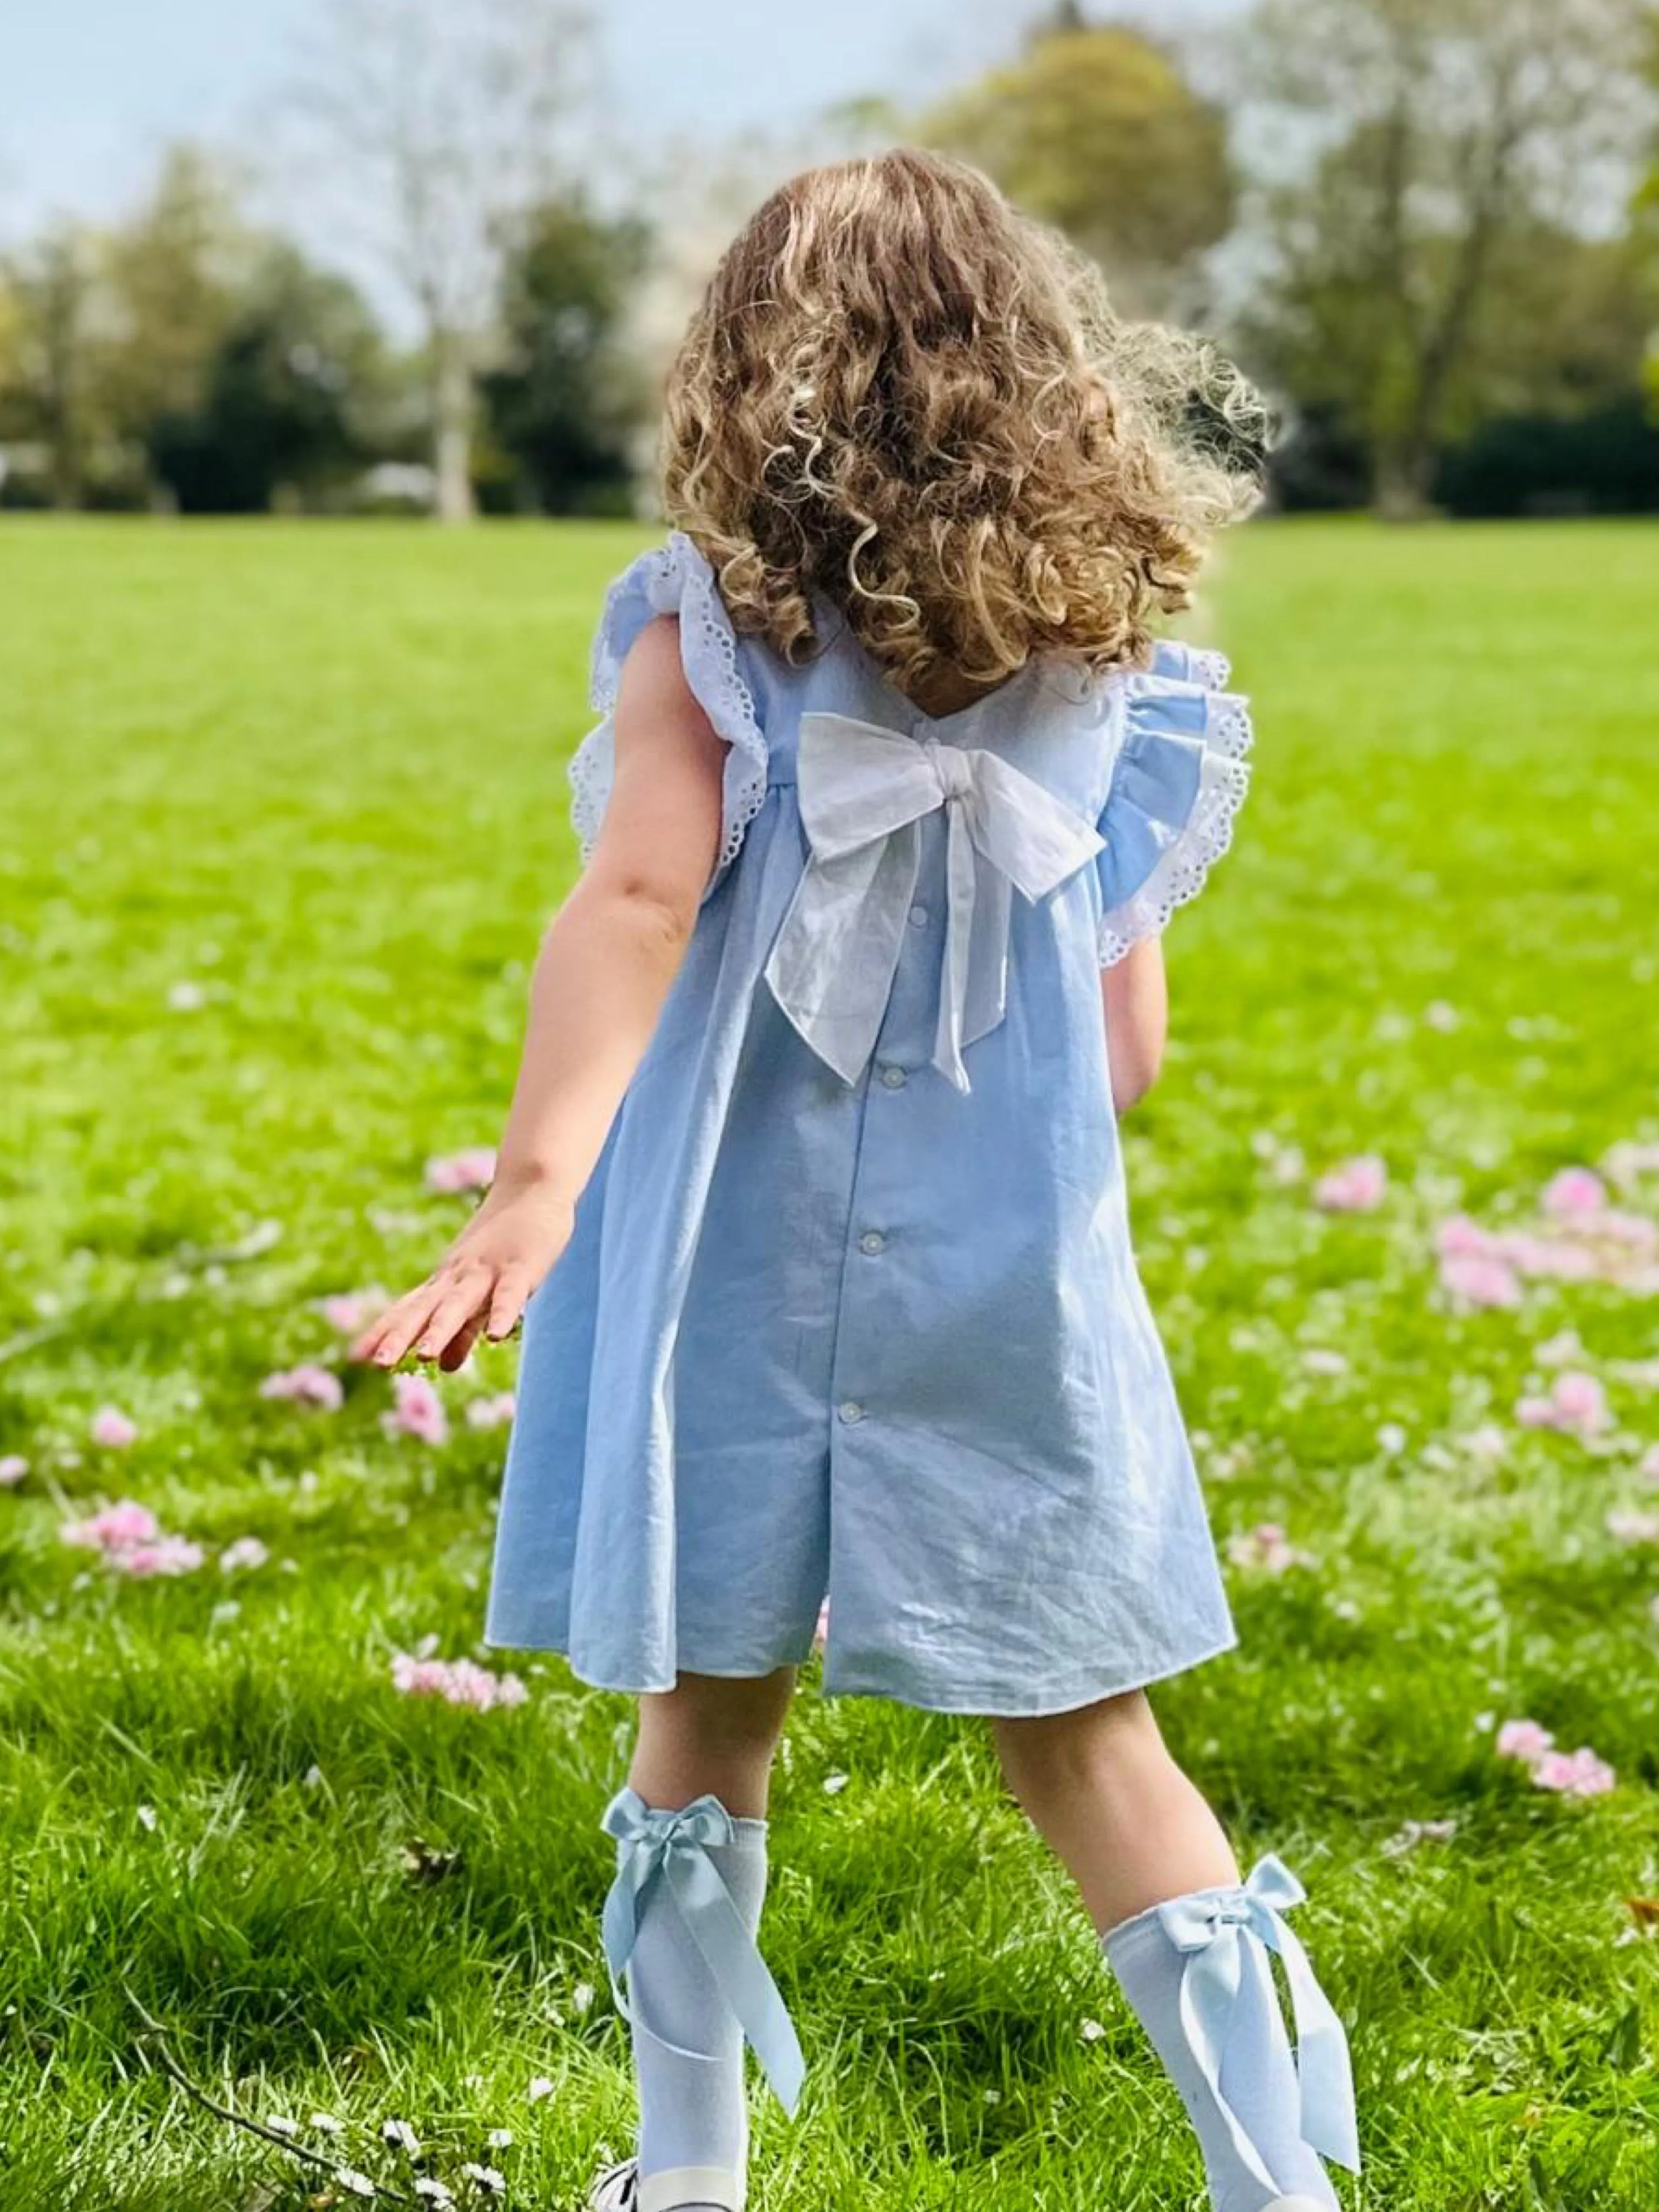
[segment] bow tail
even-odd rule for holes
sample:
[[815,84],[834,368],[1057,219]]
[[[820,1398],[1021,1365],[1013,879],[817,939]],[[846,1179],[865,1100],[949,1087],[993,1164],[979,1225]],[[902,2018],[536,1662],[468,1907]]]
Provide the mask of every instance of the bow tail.
[[670,1856],[666,1877],[684,1919],[720,1992],[755,2052],[773,2089],[787,2112],[795,2113],[805,2079],[805,2060],[795,2029],[773,1978],[718,1870],[703,1853],[688,1857]]
[[1235,2152],[1246,2170],[1270,2196],[1278,2194],[1278,2185],[1246,2129],[1226,2098],[1222,2087],[1223,2065],[1243,1975],[1239,1933],[1236,1929],[1187,1954],[1182,1976],[1178,2003],[1182,2030],[1206,2085],[1228,2130]]
[[[620,2015],[633,2023],[638,2017],[623,1986],[645,1914],[665,1883],[727,2008],[737,2020],[780,2100],[793,2116],[805,2077],[804,2056],[787,2008],[718,1869],[705,1850],[675,1844],[657,1850],[623,1834],[618,1869],[603,1908],[601,1938],[614,2002]],[[659,2035],[646,2022],[647,2031],[678,2055],[697,2059],[708,2057]]]
[[621,2017],[633,2019],[624,1986],[624,1977],[637,1940],[646,1893],[657,1867],[648,1855],[637,1848],[622,1852],[617,1874],[605,1899],[602,1916],[602,1942],[613,2001]]
[[849,1085],[857,1082],[873,1053],[900,957],[903,931],[920,862],[920,836],[915,822],[902,824],[881,840],[829,859],[809,858],[763,971],[774,998],[806,1044]]
[[1285,1966],[1297,2037],[1297,2063],[1301,2101],[1301,2131],[1304,2140],[1323,2156],[1355,2172],[1361,2167],[1351,2057],[1343,2025],[1319,1984],[1304,1945],[1291,1928],[1278,1915],[1273,1916],[1273,1943]]
[[979,866],[969,823],[960,800],[947,802],[946,884],[946,915],[933,1064],[961,1093],[971,1087],[963,1058],[966,1010],[979,884]]

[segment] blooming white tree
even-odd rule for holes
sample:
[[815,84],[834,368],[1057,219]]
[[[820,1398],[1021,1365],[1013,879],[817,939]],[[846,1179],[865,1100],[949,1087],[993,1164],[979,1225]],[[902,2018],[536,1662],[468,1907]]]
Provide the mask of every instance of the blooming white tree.
[[348,248],[369,257],[420,317],[429,362],[434,511],[445,520],[466,520],[473,509],[469,461],[476,404],[474,381],[496,308],[503,263],[534,210],[568,180],[570,129],[582,106],[591,45],[589,16],[576,0],[323,0],[304,52],[293,108],[301,128],[309,185],[326,195]]

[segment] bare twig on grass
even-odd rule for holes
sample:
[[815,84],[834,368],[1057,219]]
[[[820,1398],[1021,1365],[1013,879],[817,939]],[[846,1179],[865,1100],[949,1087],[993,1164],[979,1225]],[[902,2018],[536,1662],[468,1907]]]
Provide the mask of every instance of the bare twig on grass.
[[[276,2147],[353,2194],[350,2185],[344,2178],[349,2169],[283,2133],[218,2101],[194,2081],[173,2055],[167,2039],[167,2031],[146,2008],[128,1984],[123,1984],[124,1991],[141,2024],[140,2046],[166,2076],[197,2106],[217,2119]],[[375,2200],[421,2209],[416,2198],[378,2180],[373,2183]]]

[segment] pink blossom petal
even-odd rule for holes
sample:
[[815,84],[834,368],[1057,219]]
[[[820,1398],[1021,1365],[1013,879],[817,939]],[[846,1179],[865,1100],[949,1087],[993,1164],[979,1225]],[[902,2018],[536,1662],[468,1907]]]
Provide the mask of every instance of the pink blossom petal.
[[12,1453],[0,1455],[0,1487],[12,1487],[21,1482],[29,1472],[29,1462],[21,1455]]
[[173,1577],[194,1571],[202,1565],[204,1555],[202,1546],[175,1535],[161,1535],[150,1542],[123,1547],[109,1553],[111,1565],[133,1577]]
[[289,1401],[337,1412],[343,1405],[343,1389],[338,1376],[319,1364],[307,1363],[290,1370],[273,1372],[260,1383],[258,1394],[262,1399]]
[[436,1656],[421,1657],[401,1652],[394,1656],[391,1670],[394,1687],[405,1695],[438,1698],[447,1702],[481,1711],[522,1705],[529,1695],[521,1679],[510,1673],[497,1676],[465,1657],[450,1662]]
[[407,1435],[434,1446],[441,1445],[448,1437],[447,1417],[438,1393],[429,1378],[421,1374],[399,1374],[392,1376],[393,1408],[382,1416],[382,1424],[389,1436]]
[[1516,1718],[1504,1723],[1497,1729],[1495,1749],[1499,1756],[1517,1759],[1530,1765],[1551,1751],[1555,1741],[1553,1734],[1530,1718]]
[[319,1310],[329,1326],[343,1335],[356,1336],[374,1319],[388,1302],[387,1294],[379,1286],[361,1291],[331,1295],[319,1301]]
[[1586,1746],[1569,1753],[1553,1750],[1547,1751],[1533,1765],[1533,1780],[1538,1787],[1582,1798],[1607,1793],[1616,1786],[1615,1771]]
[[494,1179],[497,1153],[493,1147],[471,1147],[447,1156],[434,1157],[428,1161],[425,1174],[426,1187],[435,1193],[452,1194],[487,1188]]
[[1551,1395],[1564,1420],[1575,1428],[1587,1430],[1602,1426],[1607,1418],[1606,1395],[1601,1383],[1594,1376],[1579,1370],[1565,1370],[1557,1376]]
[[1516,1407],[1516,1418],[1523,1426],[1555,1429],[1583,1436],[1597,1433],[1607,1425],[1608,1417],[1605,1392],[1598,1379],[1580,1370],[1568,1370],[1557,1375],[1547,1397],[1524,1397]]
[[1266,1521],[1229,1538],[1225,1549],[1231,1563],[1243,1568],[1277,1576],[1296,1567],[1310,1567],[1316,1564],[1312,1556],[1291,1546],[1281,1525]]
[[1344,1161],[1318,1179],[1312,1191],[1314,1203],[1323,1211],[1346,1212],[1370,1212],[1380,1205],[1387,1189],[1387,1164],[1376,1155],[1363,1155]]
[[137,1440],[138,1431],[137,1425],[130,1418],[113,1407],[105,1406],[95,1413],[89,1425],[89,1436],[94,1443],[104,1448],[118,1449],[129,1447]]
[[1553,1220],[1579,1221],[1600,1212],[1607,1203],[1607,1188],[1601,1177],[1589,1169],[1577,1165],[1560,1171],[1550,1181],[1542,1195],[1542,1211]]
[[135,1501],[126,1498],[82,1521],[65,1523],[59,1531],[64,1542],[110,1553],[131,1546],[149,1541],[159,1534],[159,1526],[153,1513]]
[[1436,1232],[1436,1248],[1441,1257],[1485,1257],[1492,1255],[1493,1241],[1490,1234],[1467,1215],[1456,1214],[1442,1222]]
[[1441,1278],[1443,1286],[1455,1299],[1474,1309],[1513,1309],[1522,1302],[1522,1281],[1512,1267],[1503,1260],[1483,1254],[1451,1253],[1441,1259]]

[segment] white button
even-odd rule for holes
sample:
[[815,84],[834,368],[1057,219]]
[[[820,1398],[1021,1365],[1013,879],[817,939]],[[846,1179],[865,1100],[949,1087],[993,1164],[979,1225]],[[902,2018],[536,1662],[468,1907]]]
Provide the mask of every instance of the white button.
[[928,911],[924,905],[918,903],[911,906],[908,911],[908,920],[910,926],[919,929],[925,927],[928,920]]
[[886,1238],[883,1233],[873,1230],[870,1230],[862,1233],[859,1240],[860,1251],[867,1255],[878,1255],[885,1249]]
[[880,1070],[880,1079],[884,1085],[890,1090],[895,1091],[903,1088],[908,1080],[906,1070],[889,1063]]
[[862,1420],[866,1410],[860,1402],[853,1400],[848,1400],[842,1402],[838,1409],[838,1417],[844,1425],[854,1425]]

